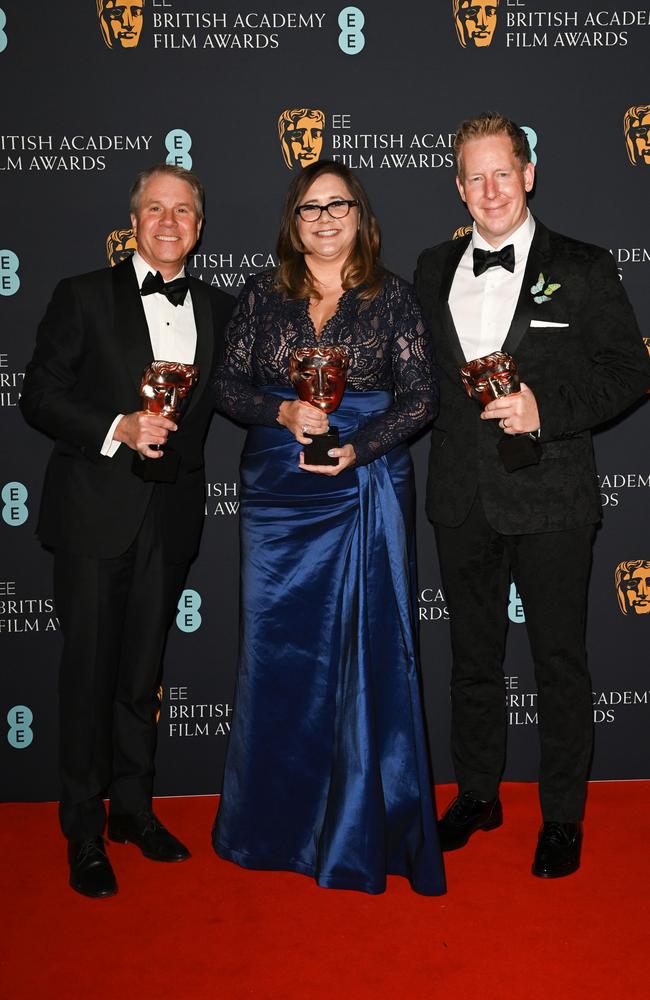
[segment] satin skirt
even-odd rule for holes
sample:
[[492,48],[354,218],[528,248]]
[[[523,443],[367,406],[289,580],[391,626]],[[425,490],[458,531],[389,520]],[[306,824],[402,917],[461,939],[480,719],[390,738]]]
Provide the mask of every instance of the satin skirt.
[[[297,871],[314,877],[320,886],[379,893],[385,890],[387,873],[405,876],[417,892],[433,895],[446,891],[437,837],[417,665],[412,466],[408,449],[401,445],[368,466],[350,469],[333,478],[299,470],[300,446],[285,428],[253,427],[248,433],[241,464],[241,641],[239,675],[220,806],[212,835],[216,853],[247,868]],[[364,422],[390,405],[388,392],[347,393],[330,422],[338,425],[343,443]],[[289,395],[283,388],[266,387],[278,395]]]

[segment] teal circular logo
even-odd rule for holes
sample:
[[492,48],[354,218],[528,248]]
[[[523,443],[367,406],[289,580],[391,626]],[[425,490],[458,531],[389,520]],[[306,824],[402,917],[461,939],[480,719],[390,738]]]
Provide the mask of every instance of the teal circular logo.
[[18,290],[20,286],[20,280],[17,273],[19,265],[19,258],[14,252],[8,249],[2,249],[0,252],[0,294],[7,296],[15,294]]
[[179,629],[186,633],[191,633],[199,629],[202,623],[202,617],[199,611],[202,601],[200,594],[196,591],[191,589],[186,589],[182,593],[177,606],[178,612],[176,619],[176,624]]
[[192,166],[192,158],[189,152],[192,145],[192,139],[189,133],[183,129],[175,129],[168,132],[165,138],[165,147],[168,152],[166,163],[184,168],[190,170]]
[[7,35],[4,29],[6,25],[6,16],[3,10],[0,7],[0,53],[4,51],[7,47],[8,41]]
[[536,151],[536,147],[538,140],[538,136],[536,132],[532,127],[526,126],[522,126],[522,130],[527,136],[531,152],[531,158],[530,162],[534,165],[536,165],[538,159]]
[[2,513],[2,517],[6,524],[10,526],[20,526],[26,522],[29,514],[28,509],[25,502],[28,497],[28,490],[21,482],[8,482],[2,489],[0,495],[3,502]]
[[17,705],[10,709],[7,715],[7,721],[9,724],[7,739],[10,745],[16,749],[25,749],[32,743],[34,736],[31,726],[33,719],[33,714],[29,707],[22,705]]
[[348,6],[341,10],[338,19],[338,24],[341,30],[338,41],[340,49],[346,54],[355,55],[361,52],[365,45],[365,38],[362,29],[365,23],[365,17],[362,11],[356,6]]

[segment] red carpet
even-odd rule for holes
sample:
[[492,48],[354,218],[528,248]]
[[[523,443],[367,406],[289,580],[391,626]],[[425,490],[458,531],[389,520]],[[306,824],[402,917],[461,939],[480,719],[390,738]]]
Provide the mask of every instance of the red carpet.
[[[448,998],[452,1000],[558,1000],[588,998],[636,1000],[650,995],[650,782],[591,785],[582,866],[576,876],[556,881],[540,881],[529,874],[538,823],[535,785],[513,784],[503,787],[505,823],[501,830],[475,836],[467,848],[447,856],[448,895],[429,899],[415,895],[402,879],[392,878],[383,896],[320,889],[309,879],[295,874],[247,872],[217,858],[210,847],[209,833],[216,802],[214,798],[165,799],[155,805],[160,818],[194,851],[189,863],[165,866],[149,862],[132,846],[110,845],[110,853],[120,885],[119,896],[104,901],[86,900],[68,889],[64,842],[58,833],[55,804],[21,804],[0,806],[1,893],[0,988],[1,1000],[150,1000],[201,1000],[207,998],[276,1000],[323,998]],[[438,788],[439,805],[446,805],[452,789]]]

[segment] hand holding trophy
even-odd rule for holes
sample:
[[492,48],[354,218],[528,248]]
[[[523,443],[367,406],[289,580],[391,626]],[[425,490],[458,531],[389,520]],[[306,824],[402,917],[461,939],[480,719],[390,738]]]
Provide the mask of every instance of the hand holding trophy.
[[[459,369],[464,386],[469,396],[476,399],[484,406],[496,398],[520,392],[520,379],[516,360],[509,354],[502,352],[496,352],[468,362]],[[537,438],[529,434],[516,434],[505,437],[497,446],[504,467],[509,473],[540,462],[541,455],[541,445]]]
[[[140,387],[140,395],[143,402],[143,411],[168,418],[178,425],[180,420],[188,405],[191,391],[199,376],[199,366],[158,360],[153,362],[144,370]],[[134,456],[132,470],[140,478],[147,482],[175,482],[181,457],[170,448],[164,447],[163,459],[148,459],[138,453]]]
[[[350,358],[344,348],[335,345],[327,346],[297,348],[290,354],[289,379],[295,388],[300,399],[329,414],[335,411],[340,404],[345,388]],[[312,434],[312,443],[304,447],[304,464],[313,465],[337,465],[340,461],[327,455],[330,449],[339,447],[339,434],[337,428],[331,425],[325,434]]]

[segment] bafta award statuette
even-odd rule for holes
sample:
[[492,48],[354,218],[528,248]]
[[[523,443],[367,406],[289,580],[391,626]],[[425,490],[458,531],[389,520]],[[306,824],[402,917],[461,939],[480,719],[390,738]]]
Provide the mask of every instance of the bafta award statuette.
[[[520,391],[520,382],[517,364],[513,357],[503,352],[496,352],[468,362],[459,368],[464,387],[469,396],[477,400],[484,406],[494,399]],[[528,434],[505,435],[497,447],[504,467],[509,472],[539,463],[541,456],[541,444],[535,436]]]
[[[289,378],[301,400],[309,403],[327,414],[334,412],[340,404],[345,388],[350,358],[344,348],[333,345],[327,346],[296,348],[290,356]],[[339,446],[339,434],[337,428],[331,425],[325,434],[311,435],[312,443],[304,447],[304,462],[309,465],[338,465],[339,459],[328,456],[328,451]]]
[[[165,417],[178,424],[188,405],[191,391],[199,376],[199,367],[194,365],[158,360],[152,362],[143,372],[140,388],[140,395],[143,403],[142,410],[149,413]],[[145,482],[175,482],[180,462],[180,456],[173,451],[173,447],[167,445],[162,448],[163,457],[156,459],[146,458],[138,453],[133,457],[133,472]]]

